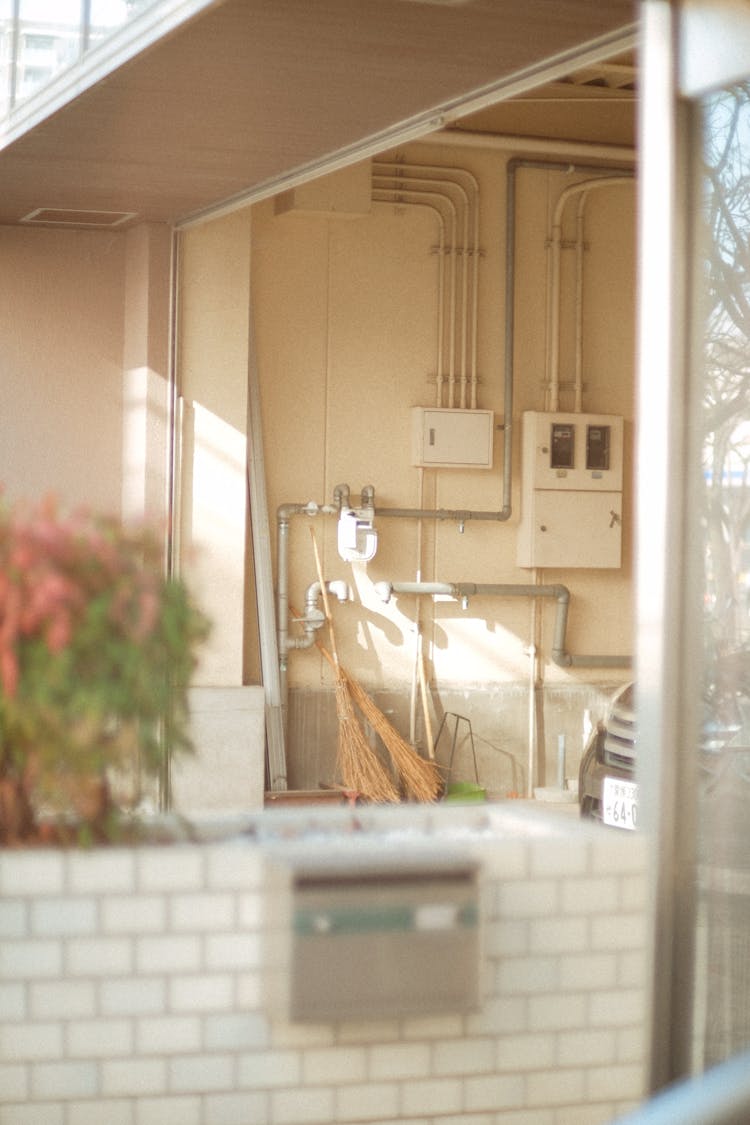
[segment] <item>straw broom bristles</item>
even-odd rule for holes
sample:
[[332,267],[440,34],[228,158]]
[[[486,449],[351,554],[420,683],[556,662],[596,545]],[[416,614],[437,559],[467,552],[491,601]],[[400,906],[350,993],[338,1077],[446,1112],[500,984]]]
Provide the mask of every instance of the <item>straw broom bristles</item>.
[[[338,669],[340,675],[345,679],[350,691],[351,698],[363,717],[376,732],[391,760],[399,779],[402,796],[406,799],[425,803],[437,800],[443,788],[443,780],[440,767],[433,760],[427,761],[416,750],[393,726],[366,691],[340,663]],[[315,642],[318,648],[332,666],[336,668],[332,654],[319,642]],[[294,617],[300,617],[291,606]]]
[[[436,762],[422,758],[413,747],[395,728],[366,691],[340,664],[339,670],[347,684],[354,703],[381,740],[393,763],[406,799],[421,802],[431,802],[437,800],[443,784],[440,770]],[[326,650],[319,646],[329,661],[333,664],[333,658]]]
[[337,765],[344,787],[353,790],[366,799],[378,803],[399,801],[399,792],[367,740],[353,709],[345,676],[341,675],[337,680],[335,686],[337,711],[339,726]]
[[339,663],[331,614],[314,531],[310,528],[311,536],[331,646],[331,659],[335,675],[335,693],[338,724],[337,768],[345,788],[353,790],[366,799],[375,802],[397,802],[399,798],[398,790],[375,752],[368,742],[353,708],[349,682]]

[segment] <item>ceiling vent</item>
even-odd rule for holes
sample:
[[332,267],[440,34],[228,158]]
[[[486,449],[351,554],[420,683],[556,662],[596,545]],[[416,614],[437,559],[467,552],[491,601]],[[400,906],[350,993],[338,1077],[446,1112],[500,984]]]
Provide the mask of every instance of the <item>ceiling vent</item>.
[[21,219],[21,223],[32,225],[84,227],[89,228],[110,229],[118,227],[135,217],[137,213],[132,212],[55,208],[36,208]]

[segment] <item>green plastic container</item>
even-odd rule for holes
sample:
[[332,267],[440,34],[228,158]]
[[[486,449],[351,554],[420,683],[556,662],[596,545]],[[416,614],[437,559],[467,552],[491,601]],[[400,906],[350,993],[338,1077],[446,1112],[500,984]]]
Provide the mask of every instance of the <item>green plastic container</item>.
[[485,801],[487,798],[487,790],[476,782],[460,781],[448,783],[445,798],[446,801],[456,802],[477,801]]

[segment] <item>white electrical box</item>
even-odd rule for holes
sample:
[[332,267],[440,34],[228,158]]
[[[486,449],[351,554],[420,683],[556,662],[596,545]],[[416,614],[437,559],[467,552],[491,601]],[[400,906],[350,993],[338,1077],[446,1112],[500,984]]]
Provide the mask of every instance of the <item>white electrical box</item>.
[[517,562],[520,567],[560,568],[619,568],[621,564],[622,536],[623,421],[620,416],[571,413],[526,412],[523,416],[522,439],[521,519],[517,547]]
[[494,414],[489,410],[414,407],[412,411],[412,463],[418,467],[435,468],[477,468],[488,469],[492,467]]

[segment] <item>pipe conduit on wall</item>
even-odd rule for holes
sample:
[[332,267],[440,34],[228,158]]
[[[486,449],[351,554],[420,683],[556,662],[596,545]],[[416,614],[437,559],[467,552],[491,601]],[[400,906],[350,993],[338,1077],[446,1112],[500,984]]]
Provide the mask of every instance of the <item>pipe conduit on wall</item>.
[[[476,409],[477,405],[477,348],[479,233],[479,186],[475,176],[466,169],[449,166],[429,165],[376,161],[373,165],[373,199],[378,192],[376,201],[401,202],[402,192],[408,197],[415,188],[441,189],[440,197],[449,203],[462,231],[462,246],[454,236],[450,252],[452,256],[451,293],[457,284],[458,261],[461,257],[460,340],[458,354],[460,360],[459,407]],[[449,373],[448,386],[448,401],[444,404],[442,392],[443,370],[438,362],[436,406],[455,406],[455,378]],[[453,203],[449,194],[450,190],[458,193],[457,208]],[[455,301],[451,300],[451,324],[455,319]],[[390,200],[380,198],[386,191],[394,197]],[[455,345],[452,340],[449,355],[453,356]],[[446,248],[438,252],[448,253]]]

